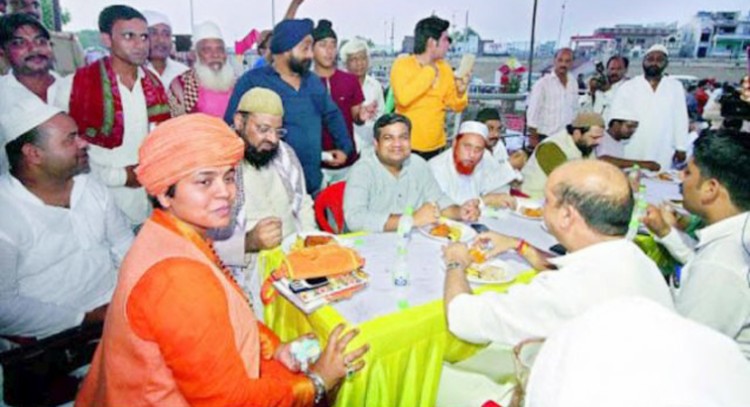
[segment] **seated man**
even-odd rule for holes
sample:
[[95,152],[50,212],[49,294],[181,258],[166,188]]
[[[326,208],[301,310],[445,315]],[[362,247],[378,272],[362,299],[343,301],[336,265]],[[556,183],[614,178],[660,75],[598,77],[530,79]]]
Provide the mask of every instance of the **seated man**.
[[475,121],[462,122],[451,148],[428,161],[434,176],[440,187],[453,201],[462,203],[481,198],[485,205],[493,207],[513,207],[515,201],[508,193],[510,189],[510,183],[516,178],[513,170],[507,166],[501,166],[486,149],[488,141],[488,130],[486,125]]
[[411,152],[411,123],[408,118],[400,114],[386,114],[378,119],[374,126],[374,150],[365,154],[352,168],[348,176],[344,199],[344,210],[346,225],[351,231],[395,231],[397,227],[402,213],[408,208],[414,209],[414,226],[421,226],[437,222],[440,216],[468,221],[476,220],[479,216],[478,202],[467,202],[459,207],[441,190],[425,160]]
[[637,116],[630,110],[621,106],[617,109],[612,111],[609,115],[611,118],[608,124],[608,128],[604,134],[595,150],[596,155],[598,159],[608,162],[620,168],[629,168],[637,165],[642,168],[653,171],[660,171],[660,165],[653,161],[636,160],[626,159],[624,151],[625,145],[628,143],[638,127]]
[[521,191],[535,199],[543,198],[545,182],[554,169],[568,161],[583,158],[589,158],[602,137],[604,132],[604,121],[599,114],[588,112],[578,114],[570,125],[564,130],[549,137],[539,144],[522,171],[524,179]]
[[82,324],[102,321],[115,286],[119,264],[130,246],[133,236],[126,219],[116,206],[107,188],[84,172],[88,171],[87,143],[78,134],[77,127],[72,118],[32,94],[4,94],[0,95],[0,134],[5,138],[4,149],[11,167],[10,172],[0,176],[0,246],[0,335],[8,337],[29,337],[42,338]]
[[493,158],[505,167],[510,167],[514,172],[515,176],[515,180],[520,181],[522,178],[520,171],[528,160],[528,156],[521,146],[509,155],[508,146],[503,139],[503,124],[497,108],[484,108],[477,113],[475,120],[484,124],[488,127],[487,148],[492,154]]
[[[300,162],[291,147],[281,140],[287,131],[282,126],[284,111],[280,96],[270,89],[257,87],[247,91],[241,99],[234,117],[234,129],[245,142],[245,153],[238,174],[238,192],[236,221],[230,227],[217,232],[216,248],[225,263],[233,268],[240,283],[244,282],[257,301],[260,297],[260,279],[255,272],[255,256],[249,254],[277,247],[283,238],[298,231],[316,230],[312,200],[305,190],[305,178]],[[255,309],[262,310],[259,302]]]
[[750,171],[750,134],[727,130],[697,138],[694,144],[694,152],[684,173],[682,188],[685,209],[701,217],[707,226],[697,232],[698,240],[695,251],[687,255],[679,255],[686,252],[684,241],[675,229],[668,226],[662,217],[660,211],[650,207],[644,222],[663,244],[680,259],[688,260],[681,272],[682,281],[675,281],[679,287],[673,294],[677,311],[689,318],[705,324],[735,339],[746,356],[750,359],[750,287],[748,283],[750,258],[750,240],[747,226],[750,207],[750,180],[747,175]]
[[[647,298],[673,310],[671,295],[658,268],[634,243],[623,239],[634,204],[628,181],[621,171],[610,164],[594,160],[579,160],[562,165],[552,173],[545,187],[544,221],[551,233],[569,251],[568,255],[549,259],[559,270],[540,273],[530,284],[513,286],[507,293],[488,292],[474,296],[466,279],[465,269],[472,261],[465,244],[453,244],[444,249],[444,258],[447,265],[444,300],[448,326],[451,332],[460,338],[475,343],[497,342],[514,345],[525,339],[548,336],[565,322],[583,313],[595,305],[615,298],[635,296]],[[514,248],[523,255],[527,247],[525,241],[491,232],[479,235],[478,243],[492,246],[486,258]]]

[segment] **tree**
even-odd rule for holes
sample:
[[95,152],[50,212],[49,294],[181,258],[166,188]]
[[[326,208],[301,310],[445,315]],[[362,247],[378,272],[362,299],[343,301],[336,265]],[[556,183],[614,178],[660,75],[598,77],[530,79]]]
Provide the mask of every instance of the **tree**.
[[[40,2],[42,14],[42,23],[48,30],[52,31],[56,31],[54,21],[54,9],[53,0],[41,0]],[[61,20],[63,25],[67,24],[71,19],[70,12],[66,9],[61,11]]]

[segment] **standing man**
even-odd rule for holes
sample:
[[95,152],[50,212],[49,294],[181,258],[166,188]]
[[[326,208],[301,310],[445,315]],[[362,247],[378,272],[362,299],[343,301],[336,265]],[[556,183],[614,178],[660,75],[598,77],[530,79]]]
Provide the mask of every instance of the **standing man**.
[[589,92],[586,97],[582,110],[591,111],[602,115],[606,123],[610,117],[610,107],[615,94],[621,85],[627,80],[626,76],[629,62],[625,57],[618,55],[614,55],[607,61],[605,77],[594,77],[589,80]]
[[411,55],[400,57],[394,61],[391,71],[390,81],[396,104],[396,112],[405,115],[413,124],[412,140],[414,152],[427,160],[439,154],[446,145],[445,122],[445,110],[450,109],[457,112],[463,111],[468,104],[468,87],[465,78],[455,78],[451,67],[444,59],[451,41],[448,35],[449,21],[433,16],[419,21],[415,28],[414,51]]
[[199,112],[221,118],[226,110],[236,80],[233,68],[227,62],[227,56],[224,42],[221,31],[217,25],[211,22],[205,22],[194,27],[193,34],[194,47],[197,59],[192,69],[185,72],[172,81],[169,90],[173,116]]
[[643,74],[627,81],[619,88],[612,105],[613,110],[622,106],[633,109],[639,125],[637,130],[624,150],[626,159],[656,161],[662,169],[666,170],[672,167],[672,162],[685,162],[688,139],[688,115],[684,88],[677,80],[664,75],[668,62],[668,50],[663,46],[658,44],[651,47],[646,53],[643,60]]
[[[694,254],[689,255],[678,281],[680,288],[674,292],[675,305],[678,312],[686,317],[702,323],[734,339],[747,358],[750,358],[750,256],[750,231],[747,226],[750,215],[750,179],[747,175],[750,171],[750,134],[729,130],[721,130],[716,133],[700,137],[694,142],[694,152],[685,169],[682,190],[685,209],[701,217],[707,226],[697,231],[698,239]],[[649,207],[644,223],[672,253],[678,253],[685,244],[678,231],[667,224],[658,209]]]
[[285,114],[283,126],[287,131],[286,141],[295,151],[304,169],[307,192],[314,197],[321,188],[323,176],[321,171],[322,147],[321,139],[323,124],[329,130],[334,139],[337,150],[330,151],[331,157],[325,157],[326,162],[335,167],[343,165],[348,157],[354,150],[341,111],[331,98],[319,77],[310,71],[313,55],[312,49],[313,41],[313,22],[308,19],[301,20],[291,19],[280,22],[274,29],[271,45],[274,60],[270,65],[248,71],[238,80],[223,119],[228,123],[232,123],[241,97],[251,88],[262,87],[275,91],[282,99]]
[[510,170],[515,174],[514,180],[519,181],[523,179],[520,171],[528,160],[528,154],[521,148],[509,154],[507,147],[503,139],[504,131],[504,126],[501,120],[500,114],[496,108],[484,108],[477,113],[476,117],[476,121],[484,124],[488,127],[487,147],[494,159],[503,167]]
[[493,207],[514,207],[514,200],[508,193],[510,189],[510,184],[515,178],[515,173],[511,168],[503,167],[495,160],[487,149],[488,131],[487,126],[477,121],[467,121],[462,123],[454,140],[452,147],[432,159],[428,163],[440,187],[454,202],[463,203],[468,201],[481,199],[485,205]]
[[[317,27],[313,31],[313,70],[319,77],[343,115],[350,141],[355,147],[355,151],[348,155],[347,159],[343,166],[336,168],[324,163],[323,165],[326,185],[344,179],[349,168],[359,157],[354,139],[354,123],[361,125],[375,114],[374,105],[363,106],[364,96],[359,81],[354,75],[338,69],[336,65],[337,57],[337,37],[329,20],[320,20]],[[335,143],[330,133],[324,128],[322,138],[323,152],[335,149]]]
[[143,10],[142,13],[146,18],[148,26],[150,45],[148,62],[146,67],[159,76],[165,89],[168,88],[174,78],[188,70],[189,67],[180,62],[175,60],[170,57],[173,48],[172,29],[172,25],[167,15],[156,11],[147,10]]
[[530,147],[535,148],[537,144],[549,136],[557,134],[573,121],[578,108],[578,87],[575,77],[569,72],[572,67],[574,57],[573,52],[570,48],[562,48],[555,53],[553,72],[543,77],[534,84],[528,101],[527,120]]
[[476,221],[479,216],[478,201],[469,201],[460,206],[441,190],[429,166],[422,158],[411,151],[411,124],[408,118],[395,112],[380,117],[375,124],[375,149],[362,157],[352,168],[348,177],[344,198],[344,212],[347,227],[353,231],[365,230],[370,232],[395,231],[402,215],[407,208],[413,208],[414,226],[418,227],[438,222],[441,216],[464,221]]
[[151,127],[170,118],[167,96],[158,76],[143,67],[147,60],[149,45],[147,23],[142,14],[129,6],[115,5],[106,8],[99,14],[99,27],[104,45],[110,49],[110,56],[78,70],[73,78],[70,96],[70,114],[77,122],[80,134],[89,142],[92,172],[109,187],[117,204],[134,226],[142,224],[150,214],[151,208],[146,194],[137,179],[134,170],[138,163],[138,149]]
[[355,124],[354,128],[355,144],[358,151],[372,148],[373,144],[373,127],[375,120],[383,114],[385,106],[383,87],[378,80],[368,74],[370,63],[369,49],[367,43],[358,37],[350,40],[343,45],[340,50],[341,59],[345,62],[346,71],[356,76],[361,86],[364,97],[363,106],[371,106],[374,110],[374,115],[362,124]]
[[568,161],[588,158],[592,156],[595,148],[603,137],[605,124],[601,116],[595,113],[583,112],[577,115],[572,123],[563,130],[541,142],[537,147],[522,171],[523,177],[522,192],[536,199],[542,198],[544,193],[544,186],[549,175],[558,167]]
[[626,109],[622,106],[616,110],[612,111],[608,114],[611,118],[608,124],[608,127],[595,150],[596,155],[598,159],[608,162],[622,169],[629,168],[637,165],[645,169],[652,171],[660,171],[660,165],[653,161],[647,161],[631,160],[624,158],[624,149],[637,129],[639,124],[636,117],[631,109]]

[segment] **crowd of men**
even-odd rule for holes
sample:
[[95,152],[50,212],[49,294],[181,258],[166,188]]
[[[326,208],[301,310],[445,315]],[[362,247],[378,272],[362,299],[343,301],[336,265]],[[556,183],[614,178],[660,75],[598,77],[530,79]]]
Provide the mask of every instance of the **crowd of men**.
[[[105,320],[121,263],[144,222],[151,216],[155,201],[138,181],[139,151],[152,130],[179,116],[202,114],[222,119],[243,143],[245,152],[234,174],[238,190],[229,227],[209,231],[217,252],[262,318],[261,282],[255,265],[258,252],[278,247],[285,236],[316,229],[313,199],[329,185],[345,181],[343,231],[394,232],[403,216],[412,216],[415,228],[436,223],[441,217],[476,223],[485,208],[516,208],[516,195],[545,200],[544,224],[569,254],[552,259],[523,240],[488,231],[478,237],[489,257],[514,249],[541,273],[530,284],[502,293],[473,294],[464,272],[471,262],[468,246],[454,243],[445,248],[445,311],[450,332],[469,342],[515,344],[531,338],[553,336],[561,327],[610,300],[634,297],[648,300],[671,317],[680,315],[714,329],[700,335],[725,335],[738,345],[727,357],[750,356],[750,177],[750,134],[714,123],[715,131],[691,137],[696,120],[681,83],[666,74],[670,53],[661,45],[652,46],[643,57],[643,75],[627,78],[629,59],[616,55],[606,62],[606,78],[592,78],[585,104],[579,104],[578,83],[571,73],[575,52],[565,47],[555,54],[554,69],[535,84],[528,100],[528,151],[509,152],[503,142],[503,120],[497,109],[487,108],[464,120],[451,138],[445,132],[446,111],[464,112],[469,103],[468,80],[456,77],[446,55],[450,45],[449,22],[433,15],[416,22],[414,52],[395,59],[389,74],[394,107],[389,111],[381,84],[369,74],[369,48],[360,38],[341,42],[330,20],[294,19],[302,0],[293,0],[285,19],[260,36],[258,63],[238,77],[229,62],[221,27],[209,20],[193,27],[193,66],[173,60],[172,24],[166,14],[117,4],[101,10],[97,24],[108,55],[65,76],[56,72],[51,32],[40,22],[39,2],[16,1],[0,20],[0,55],[11,70],[0,78],[0,320],[4,348]],[[649,206],[642,222],[683,267],[668,283],[652,260],[625,237],[634,207],[633,188],[622,170],[636,166],[655,172],[685,167],[682,185],[684,207],[702,227],[693,233],[669,206]],[[696,114],[707,116],[717,103],[703,81],[694,93]],[[545,398],[545,371],[534,387]],[[736,392],[736,400],[749,403],[747,392]]]

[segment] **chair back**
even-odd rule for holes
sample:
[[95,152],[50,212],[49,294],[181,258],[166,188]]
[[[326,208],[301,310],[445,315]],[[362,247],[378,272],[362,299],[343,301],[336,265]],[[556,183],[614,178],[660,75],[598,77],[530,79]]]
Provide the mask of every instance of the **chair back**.
[[[344,229],[344,223],[343,200],[346,181],[342,181],[331,184],[321,191],[316,198],[314,204],[315,217],[318,225],[321,230],[327,232],[337,234],[343,233]],[[337,225],[332,226],[329,222],[329,211]]]

